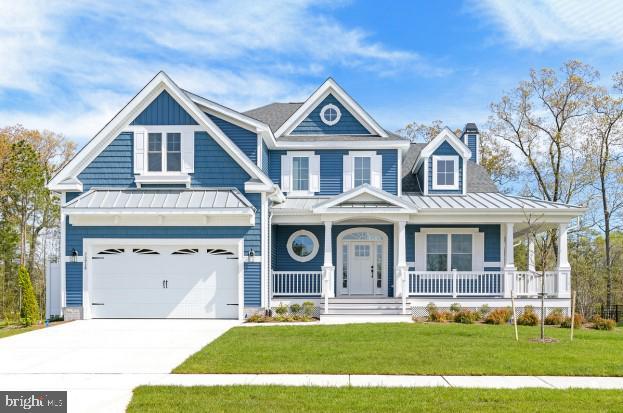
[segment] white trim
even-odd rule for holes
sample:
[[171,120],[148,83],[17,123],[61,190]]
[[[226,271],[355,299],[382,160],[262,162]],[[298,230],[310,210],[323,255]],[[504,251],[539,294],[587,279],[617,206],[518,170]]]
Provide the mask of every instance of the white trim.
[[420,158],[423,158],[432,156],[435,150],[446,140],[457,152],[461,157],[469,159],[471,156],[471,151],[464,142],[457,137],[451,130],[445,127],[440,133],[423,148],[420,154]]
[[[332,126],[338,123],[341,118],[341,112],[339,108],[335,105],[331,104],[327,104],[321,109],[320,114],[320,118],[323,123],[329,126]],[[333,121],[326,120],[324,114],[329,110],[332,109],[336,111],[336,117]]]
[[[276,148],[289,150],[322,149],[347,149],[352,148],[354,144],[358,148],[365,149],[395,149],[399,148],[404,149],[408,149],[410,142],[407,140],[400,140],[382,140],[348,141],[284,141],[278,140]],[[304,135],[296,135],[296,137],[304,137]]]
[[[63,208],[61,206],[60,211],[60,258],[59,262],[60,268],[61,296],[61,303],[60,301],[61,313],[66,306],[66,262],[64,258],[66,255],[66,215]],[[62,191],[60,199],[61,205],[64,205],[66,202],[66,193]]]
[[260,291],[261,297],[260,304],[262,308],[267,308],[270,299],[270,295],[266,288],[269,284],[270,271],[268,257],[270,254],[270,248],[268,242],[270,228],[268,226],[268,193],[261,193],[260,225],[261,247],[260,245],[261,253],[261,276]]
[[[287,243],[287,250],[291,258],[296,261],[301,262],[307,262],[313,259],[317,254],[319,250],[319,242],[316,236],[312,232],[305,230],[298,230],[293,233],[289,236]],[[302,257],[298,256],[292,249],[292,243],[297,236],[307,236],[312,241],[313,245],[312,252],[308,256]]]
[[355,150],[353,151],[349,151],[349,156],[354,157],[371,157],[376,155],[378,153],[375,151],[365,151]]
[[364,111],[362,107],[347,94],[332,78],[328,78],[294,113],[275,133],[276,138],[289,133],[327,96],[331,94],[365,127],[373,134],[386,138],[388,134],[373,118]]
[[[381,200],[391,204],[405,212],[414,213],[418,211],[414,207],[405,203],[399,198],[379,189],[366,184],[345,192],[318,204],[313,207],[312,211],[314,214],[325,213],[331,208],[358,196],[364,194],[368,194]],[[365,208],[367,213],[373,213],[375,214],[391,208],[378,208],[371,212],[369,208]],[[348,212],[352,212],[357,211],[357,208],[349,208]],[[390,212],[394,213],[397,211],[393,210]]]
[[[336,255],[335,282],[337,285],[335,296],[350,296],[351,277],[350,270],[348,276],[348,286],[346,290],[342,288],[343,262],[342,249],[345,242],[349,244],[352,242],[367,242],[372,243],[375,248],[379,241],[360,241],[355,240],[349,241],[344,241],[344,237],[355,232],[366,232],[380,235],[382,240],[380,242],[383,247],[383,264],[382,287],[379,294],[377,293],[376,280],[375,276],[373,285],[374,295],[384,296],[388,296],[389,273],[388,264],[388,245],[389,243],[387,234],[379,229],[362,226],[344,229],[336,236]],[[376,251],[374,251],[374,257],[376,258]],[[376,259],[374,265],[376,268]],[[349,291],[346,293],[343,291]]]
[[48,182],[48,188],[52,190],[61,190],[58,184],[68,178],[74,178],[114,139],[124,130],[128,127],[129,123],[165,89],[189,114],[224,150],[253,178],[257,178],[266,184],[272,186],[272,182],[255,163],[250,160],[222,131],[164,72],[160,72],[96,135],[67,165],[66,165]]
[[233,238],[189,239],[179,238],[171,239],[149,238],[83,238],[83,254],[86,258],[83,264],[82,288],[83,292],[82,306],[84,319],[89,319],[91,315],[90,295],[89,293],[92,288],[92,276],[91,271],[93,267],[92,262],[93,250],[99,245],[108,245],[112,244],[121,245],[130,245],[134,244],[145,245],[163,245],[168,246],[182,244],[188,244],[209,246],[214,245],[228,245],[237,247],[238,267],[238,319],[243,321],[244,317],[244,239],[240,238]]
[[144,173],[139,175],[135,175],[134,181],[139,189],[143,184],[183,184],[189,187],[191,182],[191,177],[187,173],[173,172],[162,172],[158,173],[154,172]]
[[[432,155],[432,190],[459,190],[459,156],[455,155]],[[453,176],[454,184],[450,185],[442,185],[437,183],[437,161],[453,161],[454,168],[453,169]],[[464,166],[463,171],[464,172],[466,168]]]
[[397,163],[398,161],[397,170],[397,196],[402,196],[402,149],[398,147],[397,152]]
[[[455,228],[447,227],[445,228],[421,228],[419,233],[424,235],[420,241],[416,240],[415,246],[416,270],[423,271],[427,269],[427,235],[438,234],[447,235],[447,269],[444,271],[452,271],[451,265],[452,245],[451,236],[459,234],[468,235],[472,235],[472,250],[471,255],[472,267],[471,271],[484,271],[485,264],[484,257],[484,233],[481,233],[478,228]],[[422,258],[423,262],[418,261],[418,255]],[[420,245],[418,250],[418,244]]]
[[[319,156],[313,151],[288,151],[286,154],[281,156],[281,180],[282,184],[281,186],[285,188],[284,191],[289,196],[313,196],[315,192],[312,187],[312,176],[313,162],[319,162]],[[294,177],[293,160],[295,157],[308,158],[308,190],[294,190]],[[318,175],[318,182],[320,178]]]

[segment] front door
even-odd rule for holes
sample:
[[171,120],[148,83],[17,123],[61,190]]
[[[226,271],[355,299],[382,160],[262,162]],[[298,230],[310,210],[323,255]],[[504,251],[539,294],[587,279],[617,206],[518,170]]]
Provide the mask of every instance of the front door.
[[349,261],[350,294],[374,294],[374,258],[375,250],[373,242],[350,242]]

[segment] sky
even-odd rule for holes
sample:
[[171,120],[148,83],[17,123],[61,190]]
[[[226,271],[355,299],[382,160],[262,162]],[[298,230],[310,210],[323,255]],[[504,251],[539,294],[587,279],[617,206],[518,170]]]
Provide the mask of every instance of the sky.
[[302,101],[330,75],[384,127],[395,132],[409,122],[444,121],[453,128],[461,128],[466,122],[486,123],[490,104],[528,76],[530,68],[559,67],[568,59],[579,59],[599,69],[603,85],[608,85],[612,74],[623,69],[623,2],[599,0],[505,1],[492,0],[434,1],[313,0],[211,1],[179,0],[172,2],[140,1],[28,1],[0,0],[0,126],[21,124],[28,128],[46,129],[63,134],[83,145],[160,70],[167,72],[180,87],[241,111],[276,101]]

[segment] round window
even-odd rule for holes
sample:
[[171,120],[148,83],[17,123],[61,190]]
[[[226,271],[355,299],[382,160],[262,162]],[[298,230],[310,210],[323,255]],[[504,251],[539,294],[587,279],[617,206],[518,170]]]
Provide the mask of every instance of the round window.
[[340,120],[341,114],[340,109],[336,106],[332,104],[326,104],[322,109],[320,115],[322,122],[330,126],[334,125]]
[[318,240],[314,234],[305,230],[298,230],[289,237],[287,248],[290,256],[295,260],[302,262],[308,261],[314,258],[317,254],[319,247]]

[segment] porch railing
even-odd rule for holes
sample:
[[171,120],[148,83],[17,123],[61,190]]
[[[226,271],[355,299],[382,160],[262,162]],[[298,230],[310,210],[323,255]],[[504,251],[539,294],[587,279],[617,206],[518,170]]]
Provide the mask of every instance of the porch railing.
[[[541,291],[541,272],[521,271],[516,271],[515,273],[514,288],[517,296],[537,296]],[[549,295],[553,295],[557,294],[557,284],[558,272],[554,271],[547,271],[545,274],[545,294]]]
[[321,271],[272,271],[272,291],[273,295],[286,296],[320,296],[322,292],[322,275]]
[[466,272],[450,271],[446,272],[428,271],[409,271],[409,295],[416,296],[449,296],[453,297],[462,296],[499,296],[503,294],[503,272]]

